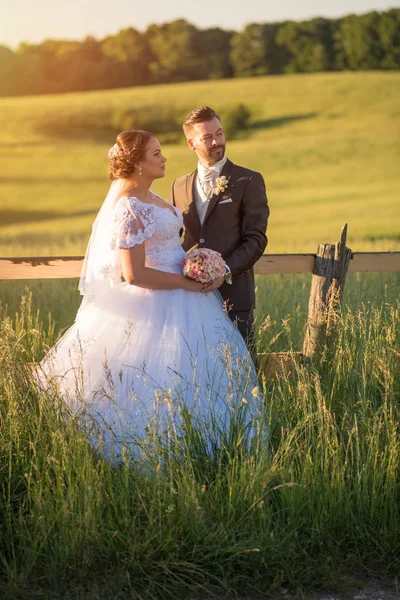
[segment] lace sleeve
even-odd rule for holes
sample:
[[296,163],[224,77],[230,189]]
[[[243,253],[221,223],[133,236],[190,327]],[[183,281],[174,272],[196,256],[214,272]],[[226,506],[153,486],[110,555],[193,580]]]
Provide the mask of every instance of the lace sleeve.
[[154,235],[154,222],[151,213],[150,207],[141,207],[135,206],[134,200],[123,197],[117,203],[114,214],[113,233],[111,245],[113,249],[120,248],[128,249],[136,245],[140,245],[147,239]]

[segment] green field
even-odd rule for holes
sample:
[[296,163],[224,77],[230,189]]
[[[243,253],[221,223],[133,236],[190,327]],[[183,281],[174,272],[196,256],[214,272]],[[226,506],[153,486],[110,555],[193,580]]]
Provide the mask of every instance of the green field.
[[[295,251],[314,252],[318,243],[337,240],[343,222],[349,222],[348,245],[355,251],[370,249],[391,250],[400,248],[399,190],[398,166],[400,155],[400,73],[370,72],[281,76],[168,85],[63,95],[0,99],[0,255],[80,254],[84,252],[93,218],[107,191],[107,151],[114,140],[114,132],[100,127],[107,113],[131,108],[144,114],[174,110],[183,113],[205,102],[222,111],[239,102],[244,102],[252,112],[251,128],[227,145],[227,153],[232,160],[261,172],[265,177],[271,208],[268,251],[272,253]],[[166,178],[156,183],[155,188],[167,198],[172,180],[195,167],[195,155],[186,148],[182,139],[182,144],[166,144],[164,148],[168,161]],[[70,120],[78,122],[91,120],[100,124],[99,132],[55,127]]]

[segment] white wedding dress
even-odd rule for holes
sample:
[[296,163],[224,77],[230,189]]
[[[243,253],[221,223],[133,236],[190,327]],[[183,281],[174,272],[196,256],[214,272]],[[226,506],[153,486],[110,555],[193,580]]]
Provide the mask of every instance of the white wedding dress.
[[[119,276],[119,283],[104,286],[101,292],[84,298],[74,323],[40,363],[39,376],[42,384],[55,383],[73,413],[96,425],[91,441],[107,454],[121,452],[122,446],[141,439],[153,431],[163,432],[170,425],[177,431],[182,420],[182,409],[206,425],[208,420],[222,432],[228,430],[232,419],[239,414],[250,432],[258,415],[257,381],[256,373],[243,339],[224,311],[222,298],[218,292],[204,294],[177,289],[165,291],[144,289],[122,282]],[[147,267],[174,273],[182,273],[181,263],[185,255],[180,243],[179,232],[183,224],[182,216],[177,208],[146,203],[132,197],[122,197],[113,208],[113,222],[109,224],[110,238],[103,241],[115,250],[145,243],[145,263]],[[104,264],[101,271],[106,278],[109,266]]]

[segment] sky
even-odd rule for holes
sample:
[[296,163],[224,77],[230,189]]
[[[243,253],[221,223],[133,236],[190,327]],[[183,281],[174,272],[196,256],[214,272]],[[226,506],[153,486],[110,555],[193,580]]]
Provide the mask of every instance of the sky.
[[40,42],[47,38],[60,39],[75,39],[80,40],[89,35],[101,38],[131,26],[143,32],[150,23],[163,23],[179,18],[183,18],[201,28],[218,26],[224,29],[241,30],[246,24],[289,20],[305,20],[315,16],[336,17],[351,13],[358,14],[372,10],[384,11],[397,5],[384,0],[205,0],[52,0],[3,0],[0,10],[0,44],[16,50],[20,42]]

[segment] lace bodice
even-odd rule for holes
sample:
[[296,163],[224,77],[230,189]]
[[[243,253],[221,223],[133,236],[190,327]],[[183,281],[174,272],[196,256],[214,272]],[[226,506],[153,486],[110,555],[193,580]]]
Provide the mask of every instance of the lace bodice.
[[155,204],[143,202],[133,197],[121,197],[116,205],[114,213],[113,232],[111,245],[112,249],[121,248],[130,248],[145,242],[145,265],[160,270],[181,273],[181,261],[186,255],[180,244],[179,232],[183,224],[183,219],[179,210],[171,205],[171,208],[159,206]]

